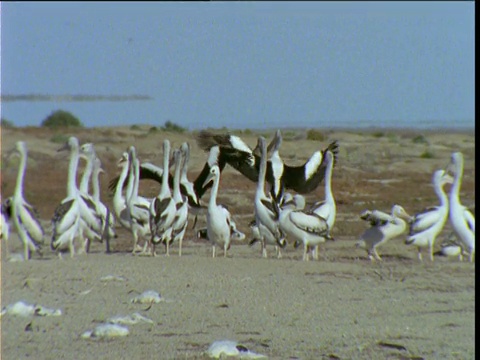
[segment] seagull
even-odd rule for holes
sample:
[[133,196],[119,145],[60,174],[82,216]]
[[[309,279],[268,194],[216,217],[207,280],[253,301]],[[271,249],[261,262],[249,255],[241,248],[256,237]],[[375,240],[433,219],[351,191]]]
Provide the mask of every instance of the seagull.
[[[172,242],[179,241],[179,256],[181,256],[183,239],[184,237],[188,222],[189,203],[187,197],[182,195],[180,191],[180,171],[185,168],[184,163],[188,160],[183,151],[175,149],[173,155],[175,167],[173,190],[173,198],[176,209],[175,217],[172,226]],[[167,256],[169,247],[167,242]]]
[[38,213],[35,208],[26,201],[23,195],[24,180],[27,163],[27,155],[28,153],[26,143],[22,141],[18,141],[15,148],[16,152],[14,152],[20,156],[20,162],[14,194],[12,198],[11,210],[12,218],[12,222],[24,246],[24,260],[26,261],[31,258],[31,253],[40,250],[44,235],[44,230],[38,219],[39,218]]
[[213,179],[213,185],[207,209],[207,238],[211,241],[213,246],[212,257],[215,257],[216,253],[216,245],[223,245],[225,258],[227,254],[227,250],[230,248],[231,236],[231,216],[228,210],[223,205],[217,205],[216,200],[219,186],[220,176],[220,170],[217,165],[213,165],[210,170],[210,174],[205,181],[205,185]]
[[[150,224],[149,225],[150,211],[150,202],[148,199],[138,196],[139,182],[139,161],[136,155],[135,147],[131,146],[129,150],[130,166],[130,178],[128,182],[132,184],[132,188],[126,199],[126,209],[128,213],[128,218],[130,221],[130,228],[134,240],[132,254],[136,255],[139,237],[146,238],[151,237]],[[149,240],[145,240],[144,246],[141,252],[145,254]]]
[[386,242],[391,239],[401,235],[406,230],[407,226],[406,221],[410,221],[412,219],[400,205],[395,204],[392,208],[391,215],[378,210],[367,210],[361,213],[361,219],[370,222],[371,227],[364,232],[360,237],[360,239],[356,244],[357,247],[362,247],[366,249],[368,253],[368,256],[372,262],[376,259],[380,261],[382,260],[377,252],[376,247]]
[[[155,245],[161,242],[165,242],[166,243],[171,240],[172,226],[176,211],[175,203],[172,197],[168,183],[169,175],[168,171],[165,171],[162,177],[162,182],[160,192],[153,200],[150,207],[150,218],[149,222],[151,231],[151,249],[153,256],[156,256]],[[170,143],[168,139],[165,139],[163,143],[164,160],[164,169],[168,169],[169,165]]]
[[418,259],[422,261],[421,247],[429,247],[430,260],[434,262],[433,249],[435,240],[442,230],[447,219],[449,210],[448,198],[443,189],[444,184],[453,184],[453,178],[443,170],[438,170],[434,172],[432,182],[433,182],[434,190],[440,201],[440,205],[438,206],[429,207],[414,215],[414,216],[410,223],[410,228],[409,235],[405,242],[408,246],[412,244],[418,247]]
[[309,261],[309,255],[311,248],[320,244],[328,240],[333,240],[329,233],[328,225],[325,219],[318,215],[310,211],[306,211],[303,209],[305,205],[305,200],[303,196],[299,194],[295,194],[292,199],[285,202],[284,203],[280,213],[279,221],[281,230],[289,237],[295,241],[296,247],[302,242],[304,245],[303,261]]
[[[280,229],[278,221],[280,211],[277,202],[272,197],[265,195],[265,180],[267,161],[267,151],[265,137],[259,137],[258,140],[259,146],[261,153],[261,159],[257,187],[254,204],[255,214],[255,222],[259,232],[262,246],[262,255],[265,259],[267,257],[266,244],[278,246],[279,242],[283,237],[283,233]],[[281,253],[278,249],[278,257],[281,257]]]
[[10,224],[12,213],[12,197],[8,197],[4,202],[1,202],[1,220],[0,239],[3,239],[5,242],[6,254],[8,258],[9,255],[8,241],[10,234]]
[[449,192],[450,204],[449,217],[453,228],[457,236],[463,244],[469,256],[469,261],[473,262],[475,251],[475,219],[473,215],[465,206],[460,203],[459,195],[464,169],[464,163],[463,154],[460,152],[454,152],[451,156],[451,161],[446,170],[453,172],[454,178],[453,184]]
[[[197,140],[199,147],[205,151],[209,150],[211,146],[218,145],[220,149],[220,157],[230,165],[249,179],[254,182],[258,181],[259,168],[260,164],[260,157],[243,142],[239,137],[232,135],[215,135],[208,131],[204,130],[198,134]],[[302,165],[298,166],[291,166],[284,164],[283,174],[280,181],[282,181],[286,189],[293,190],[301,194],[306,194],[316,189],[325,176],[326,166],[324,158],[325,151],[330,150],[336,158],[338,151],[338,145],[335,140],[325,149],[314,152],[310,158]],[[267,165],[266,179],[269,184],[274,184],[272,162],[268,160]]]

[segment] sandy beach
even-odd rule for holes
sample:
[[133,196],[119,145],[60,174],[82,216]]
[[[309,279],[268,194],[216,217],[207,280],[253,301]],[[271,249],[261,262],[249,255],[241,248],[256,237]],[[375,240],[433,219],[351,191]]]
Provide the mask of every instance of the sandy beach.
[[[460,199],[475,215],[475,138],[473,133],[432,130],[320,130],[323,136],[320,141],[306,140],[305,131],[286,129],[280,153],[286,164],[297,165],[304,163],[314,151],[325,148],[333,139],[339,142],[338,162],[334,168],[332,185],[337,207],[337,220],[332,232],[336,240],[322,245],[318,261],[302,262],[302,248],[295,249],[290,241],[281,260],[275,257],[273,247],[268,248],[268,259],[262,259],[260,245],[248,246],[251,236],[248,224],[253,218],[253,202],[256,185],[228,165],[222,173],[218,201],[228,206],[239,229],[248,235],[243,242],[234,242],[226,258],[211,258],[211,244],[195,237],[192,216],[184,241],[182,256],[178,257],[178,244],[174,244],[169,257],[163,256],[163,246],[158,257],[132,256],[132,234],[121,227],[117,228],[118,238],[111,241],[112,254],[105,254],[105,244],[93,243],[89,254],[65,255],[62,260],[50,250],[51,220],[54,210],[66,194],[68,154],[56,151],[70,135],[75,135],[81,143],[93,142],[105,172],[101,180],[102,200],[111,208],[112,198],[107,183],[120,172],[115,164],[128,146],[135,145],[139,159],[162,166],[162,140],[167,137],[175,148],[187,140],[191,146],[189,179],[196,179],[208,156],[198,147],[192,132],[182,134],[151,130],[147,125],[134,128],[120,127],[56,131],[44,128],[4,128],[1,134],[2,164],[1,171],[2,199],[13,194],[19,160],[4,156],[19,140],[26,141],[29,150],[24,196],[38,211],[47,234],[42,256],[36,252],[29,262],[8,262],[4,241],[1,250],[2,307],[20,301],[61,310],[62,315],[49,317],[4,315],[1,319],[1,359],[204,359],[209,346],[214,340],[230,339],[272,359],[473,359],[475,354],[475,265],[455,258],[438,257],[431,264],[425,251],[423,263],[418,261],[416,248],[404,245],[405,236],[398,237],[377,249],[384,262],[370,263],[365,250],[354,247],[358,237],[368,226],[358,215],[367,208],[389,212],[393,204],[401,204],[410,215],[439,202],[431,184],[433,170],[445,168],[453,151],[461,151],[466,159]],[[81,338],[84,332],[117,315],[130,315],[136,311],[154,323],[128,325],[129,333],[126,337],[95,340]],[[157,304],[132,304],[131,299],[147,290],[157,291],[164,300]],[[157,196],[160,186],[155,181],[141,181],[140,195]],[[323,183],[306,197],[308,205],[325,197]],[[20,253],[23,246],[14,232],[8,244],[11,253]],[[249,131],[237,134],[254,148],[258,134]],[[436,250],[453,230],[448,222],[436,242]],[[205,226],[205,216],[199,216],[197,228]],[[274,130],[261,132],[269,141]],[[206,203],[209,197],[208,191],[201,202]]]

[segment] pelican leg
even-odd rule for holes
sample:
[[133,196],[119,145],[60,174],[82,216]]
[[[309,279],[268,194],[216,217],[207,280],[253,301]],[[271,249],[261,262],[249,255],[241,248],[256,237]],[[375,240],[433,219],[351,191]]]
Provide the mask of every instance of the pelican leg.
[[375,255],[376,260],[381,261],[383,261],[381,257],[379,255],[376,249],[374,247],[373,251],[374,257]]
[[308,245],[305,244],[304,246],[303,261],[309,261],[309,256]]
[[228,247],[226,243],[225,242],[224,249],[224,258],[228,257],[227,256],[227,251]]
[[429,246],[429,250],[430,258],[431,262],[434,262],[433,248],[433,244],[430,244]]
[[179,243],[179,257],[181,257],[182,253],[182,248],[183,238],[184,237],[180,238]]
[[[73,239],[72,239],[69,244],[69,247],[70,257],[73,258],[75,254],[75,249]],[[59,253],[61,257],[61,252],[59,252]]]
[[91,242],[89,238],[86,238],[85,241],[85,254],[88,254],[90,248],[90,244]]
[[212,257],[215,258],[216,253],[216,249],[215,245],[213,245],[212,250]]
[[312,256],[315,260],[319,260],[319,245],[317,245],[313,247],[313,252]]
[[132,255],[135,255],[137,250],[138,250],[138,235],[136,231],[132,231],[133,239],[133,246]]
[[263,258],[267,258],[268,257],[267,253],[266,244],[263,239],[262,242],[262,256]]
[[469,262],[473,262],[474,258],[474,251],[470,251],[469,256]]
[[275,246],[277,257],[278,259],[282,258],[282,253],[280,247],[276,246]]
[[423,261],[422,257],[421,248],[419,247],[417,247],[418,253],[418,259],[419,261]]
[[28,245],[29,244],[25,242],[24,249],[24,261],[28,261],[30,258],[30,253]]
[[168,238],[166,240],[166,254],[164,255],[168,257],[169,255],[169,246],[170,242]]

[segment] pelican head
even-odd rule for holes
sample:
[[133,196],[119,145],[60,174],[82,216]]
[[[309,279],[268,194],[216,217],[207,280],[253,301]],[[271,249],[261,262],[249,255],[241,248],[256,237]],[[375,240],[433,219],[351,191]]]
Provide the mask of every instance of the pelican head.
[[405,220],[410,221],[412,218],[405,210],[403,207],[397,204],[395,204],[392,209],[392,215],[395,216],[396,216]]
[[79,147],[79,143],[77,138],[72,136],[68,140],[62,147],[57,150],[57,152],[65,151],[66,150],[70,150],[74,148],[78,148]]
[[218,166],[217,165],[213,165],[210,170],[209,174],[204,182],[202,186],[204,187],[211,181],[216,178],[220,175],[220,170]]
[[451,154],[451,158],[450,162],[447,166],[446,171],[455,175],[461,172],[461,168],[463,167],[463,154],[460,152],[455,152]]
[[118,167],[122,167],[126,164],[128,164],[129,160],[129,156],[127,152],[124,152],[118,161],[117,164]]

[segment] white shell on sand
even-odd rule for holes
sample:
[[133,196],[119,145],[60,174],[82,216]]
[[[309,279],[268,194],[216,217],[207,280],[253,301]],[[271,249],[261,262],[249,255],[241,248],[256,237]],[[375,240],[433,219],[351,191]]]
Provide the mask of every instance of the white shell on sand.
[[212,343],[207,351],[207,355],[211,358],[217,359],[232,356],[243,359],[266,359],[267,356],[260,354],[255,353],[249,350],[244,346],[240,344],[236,341],[228,340],[220,340]]
[[141,323],[145,323],[154,324],[152,320],[147,318],[143,316],[140,313],[136,312],[135,313],[125,316],[117,316],[107,319],[107,323],[115,324],[130,325]]
[[95,340],[97,339],[106,338],[121,337],[129,335],[129,331],[127,327],[115,324],[99,324],[94,330],[90,330],[85,332],[81,335],[82,338]]
[[60,316],[62,313],[60,309],[53,309],[47,308],[41,305],[32,305],[27,303],[23,301],[19,301],[15,303],[8,305],[2,309],[1,316],[6,314],[22,316],[26,317],[34,315],[37,316]]
[[100,281],[104,282],[115,281],[126,281],[127,279],[125,277],[116,275],[107,275],[100,278]]
[[140,303],[145,304],[158,303],[162,301],[164,301],[163,300],[158,292],[152,290],[148,290],[130,300],[133,303]]

